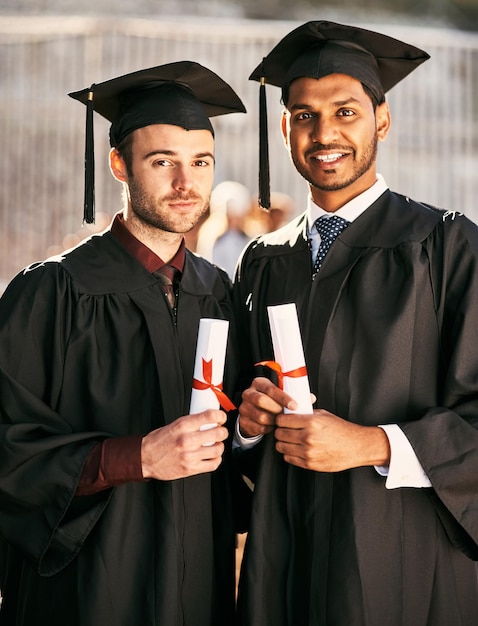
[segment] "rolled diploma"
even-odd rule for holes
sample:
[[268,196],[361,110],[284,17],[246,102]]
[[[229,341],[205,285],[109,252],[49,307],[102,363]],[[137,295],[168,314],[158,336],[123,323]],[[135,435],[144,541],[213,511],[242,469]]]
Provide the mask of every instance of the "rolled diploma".
[[[295,303],[267,307],[271,332],[275,360],[281,367],[283,373],[288,372],[305,366],[305,359]],[[308,414],[313,412],[308,377],[304,376],[296,378],[284,376],[283,381],[283,390],[297,402],[298,406],[294,411],[284,409],[284,413],[297,413]]]
[[[201,318],[199,325],[194,370],[193,376],[197,380],[205,382],[203,374],[203,360],[208,361],[212,360],[212,375],[211,380],[212,384],[217,386],[223,383],[223,379],[229,322],[225,320]],[[219,401],[214,392],[210,389],[199,390],[192,388],[190,408],[190,414],[199,413],[208,409],[219,409],[220,405]],[[217,427],[216,423],[202,425],[199,430],[207,430]]]

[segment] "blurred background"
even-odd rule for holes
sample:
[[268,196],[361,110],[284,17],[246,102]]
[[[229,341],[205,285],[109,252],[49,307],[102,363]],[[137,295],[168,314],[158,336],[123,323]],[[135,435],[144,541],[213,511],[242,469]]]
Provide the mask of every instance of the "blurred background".
[[[121,186],[112,179],[107,166],[109,123],[95,115],[96,169],[96,226],[82,225],[85,108],[66,94],[130,71],[180,60],[194,60],[212,69],[232,85],[244,101],[249,114],[234,114],[212,120],[216,130],[217,166],[215,184],[233,180],[249,190],[252,198],[257,195],[258,132],[258,86],[247,78],[266,53],[290,30],[306,20],[325,19],[377,30],[428,50],[432,58],[388,94],[392,115],[392,132],[379,151],[379,169],[391,188],[419,200],[462,212],[478,222],[478,0],[367,0],[334,2],[309,0],[147,0],[29,0],[0,0],[0,137],[3,153],[0,163],[0,294],[12,277],[26,265],[68,248],[93,232],[103,229],[121,207]],[[268,87],[272,189],[292,199],[295,212],[303,211],[307,187],[291,165],[279,133],[280,105],[278,88]],[[197,240],[192,235],[190,245],[194,248]]]

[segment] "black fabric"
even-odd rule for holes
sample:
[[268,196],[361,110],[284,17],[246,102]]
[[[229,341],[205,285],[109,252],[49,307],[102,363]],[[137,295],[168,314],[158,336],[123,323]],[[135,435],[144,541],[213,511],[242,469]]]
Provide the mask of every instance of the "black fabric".
[[114,147],[130,132],[141,127],[157,123],[166,123],[182,126],[187,129],[212,129],[208,117],[237,112],[245,112],[244,105],[232,88],[216,74],[204,66],[192,61],[181,61],[136,71],[75,92],[70,92],[69,96],[85,104],[92,97],[94,110],[113,123],[111,143]]
[[290,302],[297,303],[311,388],[318,399],[316,406],[363,425],[398,423],[407,436],[433,487],[386,489],[385,480],[370,466],[332,474],[303,470],[286,464],[275,450],[273,435],[267,435],[256,453],[256,468],[252,523],[247,542],[239,594],[240,624],[247,626],[474,626],[478,612],[478,582],[476,562],[478,555],[478,358],[476,343],[478,304],[478,229],[467,218],[428,207],[387,191],[337,238],[314,281],[304,214],[282,229],[251,242],[239,264],[234,294],[242,336],[250,338],[249,348],[244,341],[244,361],[252,363],[273,358],[266,306]]
[[172,83],[168,83],[158,86],[133,91],[122,96],[120,100],[120,108],[117,116],[112,122],[110,130],[110,146],[118,146],[123,138],[135,130],[153,124],[169,124],[182,127],[187,130],[208,130],[214,135],[213,127],[203,105],[188,88]]
[[[188,413],[198,325],[201,317],[231,319],[230,284],[226,274],[187,251],[177,305],[177,327],[159,281],[125,251],[110,232],[94,237],[66,255],[31,267],[11,282],[0,302],[0,444],[0,530],[6,555],[1,568],[0,586],[3,597],[0,615],[1,625],[98,626],[207,626],[233,623],[235,538],[230,490],[230,453],[217,472],[176,481],[149,481],[125,484],[92,496],[78,497],[74,495],[86,459],[96,442],[108,437],[146,433]],[[224,389],[230,394],[235,375],[235,353],[232,323]]]
[[303,77],[319,78],[334,73],[341,73],[349,75],[364,83],[377,95],[386,92],[404,78],[418,66],[429,58],[428,53],[411,45],[386,35],[362,28],[325,21],[309,21],[293,30],[281,39],[250,75],[250,79],[258,81],[265,77],[267,83],[285,88],[296,78]]

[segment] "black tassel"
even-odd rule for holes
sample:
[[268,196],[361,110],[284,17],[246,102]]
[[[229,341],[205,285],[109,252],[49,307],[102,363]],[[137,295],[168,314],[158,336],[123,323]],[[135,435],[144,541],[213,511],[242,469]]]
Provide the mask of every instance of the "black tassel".
[[267,109],[265,79],[262,77],[260,83],[259,116],[259,205],[263,208],[268,210],[270,207],[270,181],[269,158],[268,130]]
[[93,119],[94,105],[93,101],[94,93],[94,84],[91,85],[86,106],[86,119],[85,142],[85,179],[84,202],[84,212],[83,221],[89,224],[94,223],[95,219],[95,211],[94,207],[95,197],[95,171],[94,148],[94,123]]

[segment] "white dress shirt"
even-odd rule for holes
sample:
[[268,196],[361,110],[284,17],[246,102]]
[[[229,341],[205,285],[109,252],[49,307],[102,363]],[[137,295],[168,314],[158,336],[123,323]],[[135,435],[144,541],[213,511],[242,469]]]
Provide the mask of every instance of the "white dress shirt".
[[[416,456],[412,447],[403,431],[395,424],[379,425],[385,432],[389,440],[391,452],[391,458],[389,466],[375,467],[376,471],[386,478],[385,486],[389,489],[401,487],[430,487],[431,483]],[[320,236],[314,224],[317,219],[324,215],[338,215],[351,223],[389,188],[382,176],[378,174],[374,185],[333,213],[329,213],[314,203],[310,194],[308,200],[308,234],[311,244],[312,259],[315,260],[320,242]],[[242,436],[239,430],[239,421],[237,419],[235,439],[235,445],[245,449],[252,447],[260,440],[261,436],[246,438]]]

